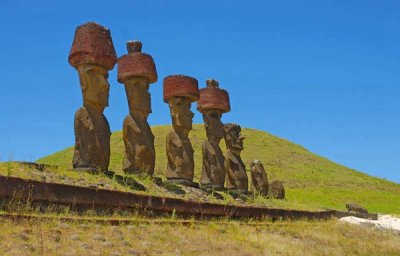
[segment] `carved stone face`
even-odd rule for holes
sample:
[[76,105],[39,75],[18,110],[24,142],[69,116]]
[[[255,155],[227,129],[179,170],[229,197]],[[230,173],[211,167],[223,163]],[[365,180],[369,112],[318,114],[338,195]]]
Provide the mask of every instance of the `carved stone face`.
[[203,113],[203,118],[206,130],[207,135],[208,137],[212,136],[218,141],[220,141],[224,136],[224,127],[222,121],[221,123],[221,118],[222,114],[220,110],[214,109],[210,109],[208,110],[204,110]]
[[78,66],[78,70],[82,92],[83,94],[84,102],[89,102],[102,108],[108,106],[109,92],[110,87],[108,81],[108,73],[107,69],[97,65],[89,64],[83,64]]
[[262,161],[256,160],[255,160],[251,162],[251,172],[259,173],[264,172],[264,168],[261,162]]
[[246,137],[241,134],[241,128],[239,125],[235,124],[228,124],[224,126],[225,137],[226,143],[228,149],[235,149],[240,151],[243,150],[243,141]]
[[191,102],[190,99],[183,97],[173,97],[168,100],[168,103],[170,107],[170,112],[172,117],[173,125],[174,127],[178,127],[182,129],[188,130],[192,130],[192,120],[194,116],[194,113],[190,111],[191,106]]
[[149,87],[149,83],[146,78],[140,77],[132,77],[124,82],[130,110],[130,112],[138,111],[143,113],[147,116],[152,112],[151,107],[151,96],[148,91]]

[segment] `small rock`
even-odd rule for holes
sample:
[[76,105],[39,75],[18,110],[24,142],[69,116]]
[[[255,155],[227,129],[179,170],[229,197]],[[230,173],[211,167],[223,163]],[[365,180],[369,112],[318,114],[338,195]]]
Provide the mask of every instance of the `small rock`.
[[54,236],[52,237],[55,243],[56,241],[57,243],[60,242],[61,238],[61,236],[57,234],[54,234],[56,235],[52,235]]
[[57,226],[60,228],[65,229],[69,228],[69,224],[65,223],[59,223]]
[[28,241],[29,239],[28,235],[24,233],[20,233],[22,234],[19,234],[19,238],[24,241]]
[[103,247],[105,247],[109,248],[114,247],[113,243],[109,241],[104,241],[102,244]]
[[143,241],[140,243],[144,246],[150,246],[151,244],[151,243],[147,241]]
[[122,255],[121,252],[117,251],[114,251],[110,253],[110,256],[118,256]]
[[34,252],[35,251],[35,247],[33,245],[29,244],[23,244],[23,248],[26,250],[31,251],[29,252]]
[[88,186],[89,188],[93,188],[97,189],[98,187],[98,185],[94,184],[89,184]]
[[22,233],[27,234],[32,234],[33,233],[32,229],[24,229],[22,232]]
[[114,226],[110,229],[112,229],[113,233],[118,234],[123,234],[123,232],[118,228],[120,227]]
[[103,187],[108,183],[106,181],[102,180],[96,184],[99,186]]
[[105,237],[99,234],[95,234],[94,236],[93,234],[93,240],[100,241],[106,241]]
[[130,226],[126,226],[127,229],[131,231],[132,230],[136,229],[135,226],[134,226],[128,225]]
[[79,227],[86,230],[87,229],[89,228],[89,225],[85,224],[81,224],[77,226]]
[[129,255],[140,255],[142,254],[138,251],[133,249],[129,249],[128,251]]
[[82,243],[81,246],[83,249],[88,250],[92,249],[94,248],[90,245],[86,243]]
[[131,247],[131,244],[127,241],[126,240],[121,242],[121,246]]
[[70,239],[75,241],[80,240],[80,239],[79,235],[75,234],[72,234],[70,237]]
[[117,234],[115,237],[116,240],[120,240],[120,241],[124,240],[124,236],[121,234]]

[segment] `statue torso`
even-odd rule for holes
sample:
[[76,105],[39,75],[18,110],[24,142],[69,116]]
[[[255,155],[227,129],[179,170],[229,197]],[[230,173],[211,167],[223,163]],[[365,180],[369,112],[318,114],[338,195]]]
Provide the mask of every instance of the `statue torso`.
[[226,181],[226,187],[229,189],[242,189],[247,190],[248,188],[248,178],[246,172],[245,166],[240,156],[237,156],[228,150],[225,156]]
[[200,183],[203,185],[210,185],[213,187],[222,189],[224,187],[225,177],[226,173],[224,163],[224,157],[222,152],[219,146],[206,140],[202,145],[203,158],[202,173]]
[[172,179],[183,179],[192,181],[194,176],[194,160],[193,156],[194,152],[191,144],[188,138],[181,138],[174,129],[167,135],[166,142],[166,150],[168,161],[167,174],[167,178]]
[[91,111],[85,107],[81,107],[75,114],[74,123],[75,140],[76,138],[75,149],[73,159],[73,168],[89,168],[107,170],[108,168],[110,157],[110,141],[111,131],[107,120],[103,114]]
[[137,173],[145,173],[151,175],[154,173],[155,159],[154,136],[146,120],[143,120],[143,122],[137,122],[130,114],[124,119],[123,130],[123,138],[125,146],[125,154],[124,158],[123,167],[124,171],[128,172]]

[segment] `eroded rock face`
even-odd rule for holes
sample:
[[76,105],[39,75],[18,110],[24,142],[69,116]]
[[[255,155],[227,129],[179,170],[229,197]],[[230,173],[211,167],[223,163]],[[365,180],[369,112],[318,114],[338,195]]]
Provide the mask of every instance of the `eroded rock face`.
[[111,134],[108,122],[103,114],[104,108],[108,106],[109,90],[108,75],[108,71],[113,68],[117,60],[110,33],[108,29],[96,23],[90,22],[77,27],[73,43],[69,57],[69,63],[78,71],[83,98],[83,106],[76,112],[74,120],[75,143],[75,147],[73,159],[73,168],[87,168],[93,170],[103,171],[108,169],[110,154],[110,138]]
[[168,162],[167,171],[166,175],[168,180],[179,182],[183,180],[192,182],[194,175],[194,160],[193,156],[194,152],[190,141],[188,137],[189,132],[192,130],[192,120],[194,113],[190,110],[192,102],[197,101],[199,96],[197,80],[187,76],[179,75],[175,75],[164,78],[164,101],[168,103],[173,124],[173,130],[166,136],[166,151]]
[[230,109],[229,98],[228,93],[224,90],[220,89],[217,80],[210,79],[206,81],[207,87],[200,90],[200,100],[199,98],[197,109],[202,113],[207,136],[207,140],[202,143],[202,154],[203,158],[202,165],[202,171],[200,183],[203,188],[210,189],[222,190],[224,187],[226,173],[224,161],[225,159],[221,149],[220,150],[219,143],[224,135],[223,123],[221,121],[222,113],[228,112]]
[[225,155],[226,182],[226,187],[230,190],[234,190],[234,192],[243,193],[248,192],[248,179],[245,165],[242,160],[240,154],[243,149],[243,141],[245,137],[241,135],[241,127],[237,124],[230,123],[224,125],[225,142],[228,150]]
[[269,185],[267,175],[261,161],[257,160],[255,160],[251,162],[251,189],[254,193],[264,195],[268,195]]
[[269,186],[268,195],[273,198],[280,199],[284,199],[285,197],[285,188],[284,190],[283,182],[279,181],[273,181],[269,183]]
[[125,147],[125,151],[123,163],[123,169],[125,173],[132,173],[150,175],[154,174],[155,159],[154,136],[147,121],[148,116],[151,112],[151,96],[149,92],[149,84],[157,81],[157,74],[154,62],[151,56],[147,54],[141,53],[142,44],[138,41],[131,41],[127,43],[128,54],[119,58],[118,63],[118,81],[124,83],[130,112],[128,116],[124,119],[123,128],[123,139]]

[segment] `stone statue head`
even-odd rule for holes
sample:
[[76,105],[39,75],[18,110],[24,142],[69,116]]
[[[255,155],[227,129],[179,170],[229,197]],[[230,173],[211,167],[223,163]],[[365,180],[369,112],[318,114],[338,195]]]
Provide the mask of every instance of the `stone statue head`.
[[243,141],[246,137],[241,134],[241,129],[240,125],[233,123],[229,123],[224,125],[224,135],[226,143],[227,148],[234,151],[239,152],[244,149],[243,148]]
[[136,76],[128,78],[124,81],[125,85],[125,90],[127,95],[129,108],[131,113],[137,112],[142,113],[146,117],[152,112],[151,105],[151,96],[149,92],[149,83],[147,79],[143,77]]
[[206,130],[207,137],[209,138],[213,137],[218,143],[224,136],[224,126],[222,122],[221,121],[222,114],[221,110],[215,109],[208,109],[203,111],[203,117],[204,123]]
[[80,64],[77,68],[79,75],[80,83],[84,100],[84,103],[88,103],[98,108],[103,109],[108,106],[109,92],[110,86],[108,82],[108,70],[102,66],[91,64]]
[[251,172],[258,173],[265,172],[264,168],[261,161],[259,160],[253,160],[252,162],[251,160],[250,169],[251,167]]
[[170,113],[172,117],[173,125],[176,128],[178,128],[186,130],[192,130],[192,120],[194,116],[194,113],[190,110],[192,101],[189,98],[185,97],[171,97],[168,101],[168,102],[170,109]]

